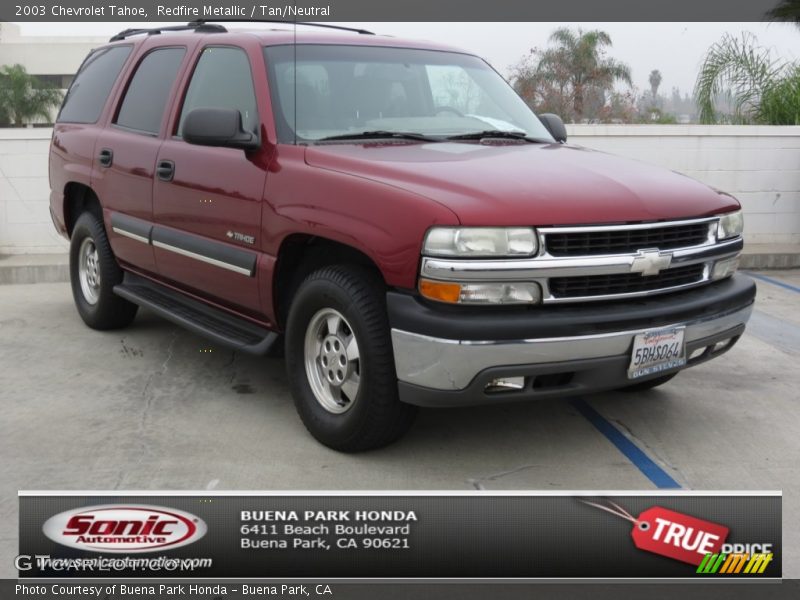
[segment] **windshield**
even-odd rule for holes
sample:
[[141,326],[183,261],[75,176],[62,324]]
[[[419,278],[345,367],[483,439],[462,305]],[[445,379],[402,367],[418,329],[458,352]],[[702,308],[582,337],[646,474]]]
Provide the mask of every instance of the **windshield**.
[[363,133],[411,133],[438,139],[466,134],[491,131],[515,132],[551,143],[553,139],[535,115],[498,73],[477,57],[457,53],[387,47],[304,44],[300,45],[269,46],[264,49],[279,141],[283,143],[308,143],[338,136],[357,136]]

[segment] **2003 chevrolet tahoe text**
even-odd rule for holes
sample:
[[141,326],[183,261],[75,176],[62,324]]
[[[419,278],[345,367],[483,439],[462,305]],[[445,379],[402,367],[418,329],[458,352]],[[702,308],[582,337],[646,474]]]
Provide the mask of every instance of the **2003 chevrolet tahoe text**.
[[73,297],[83,321],[96,330],[130,325],[140,305],[227,346],[259,355],[284,342],[288,376],[298,412],[309,431],[324,444],[346,452],[374,448],[395,440],[409,427],[417,406],[447,406],[553,397],[618,388],[647,389],[666,382],[680,370],[722,354],[741,337],[755,298],[755,284],[735,273],[743,243],[741,207],[734,197],[672,172],[567,144],[565,128],[556,115],[534,115],[508,84],[481,59],[459,50],[357,32],[231,31],[216,23],[196,22],[171,30],[126,30],[87,57],[65,99],[53,133],[50,158],[51,210],[56,228],[71,240],[70,263]]

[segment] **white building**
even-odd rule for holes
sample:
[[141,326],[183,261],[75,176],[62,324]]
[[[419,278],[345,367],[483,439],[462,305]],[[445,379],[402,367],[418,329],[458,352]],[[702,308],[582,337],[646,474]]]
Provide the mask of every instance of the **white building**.
[[[29,74],[35,75],[44,82],[62,89],[67,89],[82,62],[90,50],[107,42],[108,37],[30,36],[21,36],[19,26],[6,22],[0,22],[0,67],[8,65],[21,64]],[[70,25],[65,23],[65,28]]]

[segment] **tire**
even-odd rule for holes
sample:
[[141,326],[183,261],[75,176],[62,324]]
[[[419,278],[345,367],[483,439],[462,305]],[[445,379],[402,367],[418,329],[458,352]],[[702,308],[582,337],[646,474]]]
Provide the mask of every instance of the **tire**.
[[678,373],[673,373],[671,374],[651,379],[622,388],[622,391],[629,392],[647,391],[667,383],[675,377]]
[[90,212],[84,212],[78,219],[73,229],[70,246],[70,277],[73,296],[78,313],[86,324],[93,329],[106,330],[123,328],[132,322],[136,314],[138,306],[114,294],[113,287],[122,281],[123,273],[116,261],[108,241],[101,218]]
[[299,287],[290,307],[286,331],[286,361],[289,380],[297,411],[306,428],[322,444],[341,452],[357,452],[386,446],[401,437],[409,428],[416,413],[416,407],[400,402],[385,300],[385,288],[382,281],[371,271],[358,266],[331,266],[320,269],[308,276]]

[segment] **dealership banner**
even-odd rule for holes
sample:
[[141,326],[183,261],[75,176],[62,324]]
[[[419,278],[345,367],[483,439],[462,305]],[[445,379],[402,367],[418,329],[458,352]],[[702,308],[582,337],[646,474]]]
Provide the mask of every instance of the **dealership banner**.
[[19,498],[19,551],[15,564],[20,578],[298,578],[427,580],[432,579],[551,579],[570,578],[613,579],[774,580],[782,577],[781,500],[780,492],[680,493],[575,493],[560,495],[534,493],[251,493],[125,493],[121,494],[22,492]]

